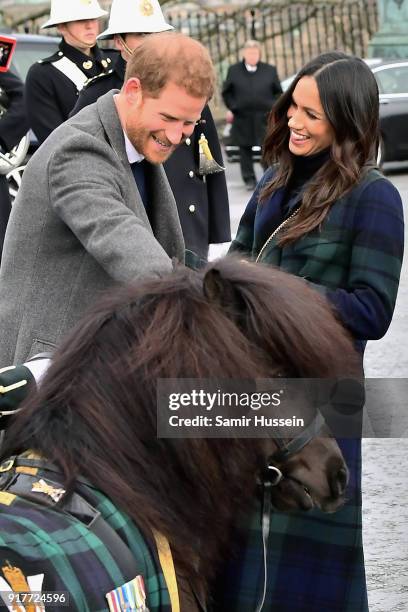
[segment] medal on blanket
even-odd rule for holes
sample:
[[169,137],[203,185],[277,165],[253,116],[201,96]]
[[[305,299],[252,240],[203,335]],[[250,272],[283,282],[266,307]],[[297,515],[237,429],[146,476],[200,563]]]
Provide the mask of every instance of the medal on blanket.
[[30,491],[44,494],[50,497],[55,503],[59,502],[65,493],[65,490],[61,488],[56,488],[50,485],[41,478],[38,482],[34,482]]
[[133,611],[138,612],[150,612],[146,604],[146,595],[143,577],[139,575],[131,581],[121,586],[106,594],[106,598],[108,602],[110,612],[129,612]]

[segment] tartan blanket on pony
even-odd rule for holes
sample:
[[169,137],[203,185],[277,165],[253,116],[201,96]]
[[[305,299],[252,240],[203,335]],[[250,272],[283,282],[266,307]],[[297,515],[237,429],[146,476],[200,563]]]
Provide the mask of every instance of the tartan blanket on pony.
[[[14,470],[33,478],[30,497],[16,495],[3,486],[9,465],[5,461],[0,468],[0,583],[0,609],[17,611],[40,612],[48,608],[49,597],[53,597],[54,609],[81,612],[97,612],[126,609],[123,599],[127,597],[134,607],[129,609],[154,612],[171,612],[172,606],[161,563],[160,553],[154,543],[148,543],[136,525],[103,494],[91,486],[81,486],[81,495],[96,510],[127,546],[134,557],[140,576],[126,575],[104,542],[78,518],[63,510],[44,505],[43,497],[54,496],[56,501],[61,490],[50,484],[53,474],[46,469],[18,467]],[[17,593],[27,591],[34,592],[36,603],[26,603],[25,607],[11,604]]]

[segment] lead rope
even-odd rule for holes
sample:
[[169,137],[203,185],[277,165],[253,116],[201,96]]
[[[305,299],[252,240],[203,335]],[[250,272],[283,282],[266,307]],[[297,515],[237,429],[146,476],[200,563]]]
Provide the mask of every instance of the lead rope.
[[272,506],[272,487],[277,485],[282,480],[283,476],[282,472],[275,466],[268,464],[267,470],[262,481],[262,536],[263,558],[264,577],[262,593],[254,612],[261,612],[264,605],[266,596],[268,572],[267,567],[267,554],[270,529],[270,521]]
[[268,575],[267,564],[267,551],[270,528],[271,498],[271,489],[272,485],[270,481],[264,481],[263,486],[263,498],[262,521],[262,534],[263,556],[264,578],[262,594],[256,608],[255,612],[261,612],[265,601],[267,586],[267,579]]

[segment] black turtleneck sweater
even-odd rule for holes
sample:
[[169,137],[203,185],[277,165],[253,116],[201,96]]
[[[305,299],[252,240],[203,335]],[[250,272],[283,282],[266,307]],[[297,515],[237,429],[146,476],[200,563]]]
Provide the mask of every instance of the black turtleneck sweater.
[[289,211],[288,206],[289,200],[297,196],[304,186],[328,160],[330,156],[330,149],[324,149],[324,150],[312,155],[306,156],[297,156],[293,155],[294,165],[293,171],[285,191],[285,195],[282,201],[282,211],[285,217]]
[[330,157],[329,148],[314,155],[306,156],[293,156],[294,168],[291,176],[285,188],[279,190],[282,194],[278,199],[280,208],[280,212],[274,207],[266,205],[260,206],[257,215],[255,225],[255,231],[257,235],[257,242],[259,247],[263,245],[270,235],[282,221],[286,219],[300,204],[300,198],[295,197],[301,192],[305,185]]

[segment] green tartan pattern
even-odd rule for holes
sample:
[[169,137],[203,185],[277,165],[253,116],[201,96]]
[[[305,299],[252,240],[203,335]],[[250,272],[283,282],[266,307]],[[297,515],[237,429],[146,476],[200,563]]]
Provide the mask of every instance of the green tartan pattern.
[[[343,441],[343,452],[349,465],[351,477],[348,489],[348,501],[342,509],[333,514],[325,514],[318,510],[307,512],[272,512],[267,557],[267,588],[263,612],[368,612],[362,539],[361,504],[359,481],[361,470],[360,443],[355,440]],[[261,504],[258,498],[254,503],[253,510],[247,521],[243,520],[236,538],[236,546],[231,548],[231,556],[220,575],[216,589],[214,612],[253,612],[262,592],[264,574],[261,529]]]
[[[264,264],[273,265],[302,278],[328,297],[337,310],[343,322],[350,330],[356,340],[365,341],[382,337],[388,329],[394,309],[398,288],[404,248],[404,225],[401,199],[395,187],[376,170],[369,171],[359,184],[346,195],[333,204],[319,229],[313,231],[291,244],[279,247],[280,232],[263,248],[267,238],[284,220],[280,206],[284,193],[283,189],[276,190],[267,202],[259,203],[258,198],[263,186],[272,178],[273,170],[269,170],[260,182],[241,220],[236,237],[231,246],[230,252],[244,253]],[[289,201],[289,213],[299,202],[300,195],[295,202]]]
[[[236,237],[229,249],[302,278],[314,288],[325,295],[335,308],[343,324],[349,329],[363,354],[366,340],[379,338],[384,335],[391,321],[398,289],[404,248],[404,224],[401,198],[395,187],[376,170],[372,170],[347,194],[332,205],[320,228],[288,245],[278,247],[279,233],[264,246],[270,236],[301,202],[302,193],[289,200],[286,207],[281,206],[285,195],[284,188],[278,189],[265,202],[259,203],[260,192],[272,178],[274,170],[269,169],[259,183],[241,219]],[[264,612],[368,612],[362,539],[361,498],[361,445],[359,440],[338,440],[350,471],[346,505],[330,517],[314,510],[306,514],[273,512],[268,549],[268,580]],[[231,557],[220,577],[216,595],[216,610],[220,612],[252,612],[262,590],[263,580],[260,510],[259,505],[253,512],[250,528],[243,529],[236,555]]]
[[[116,562],[103,542],[79,520],[68,514],[17,496],[10,505],[4,504],[0,493],[0,569],[8,563],[21,569],[25,576],[44,573],[43,591],[68,591],[71,605],[62,609],[80,612],[104,612],[109,608],[105,597],[107,593],[136,577],[123,575]],[[147,604],[150,612],[171,612],[170,598],[154,545],[150,546],[135,524],[104,495],[91,487],[81,486],[81,491],[89,503],[98,510],[106,521],[126,543],[133,554],[140,573],[144,579],[147,596]],[[38,470],[38,478],[50,477],[46,470]]]

